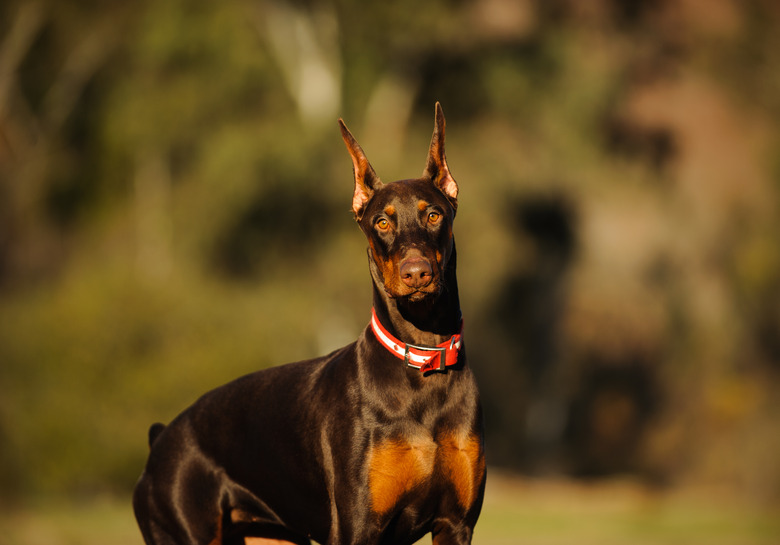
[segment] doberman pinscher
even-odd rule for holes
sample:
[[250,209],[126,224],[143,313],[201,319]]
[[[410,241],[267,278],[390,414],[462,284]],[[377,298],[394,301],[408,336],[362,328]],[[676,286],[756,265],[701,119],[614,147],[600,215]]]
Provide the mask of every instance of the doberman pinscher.
[[204,395],[169,425],[155,424],[149,434],[151,453],[133,497],[136,517],[147,544],[240,544],[246,542],[302,544],[412,544],[430,531],[435,545],[468,545],[481,508],[485,479],[482,416],[475,379],[466,363],[456,273],[456,255],[452,229],[459,189],[447,166],[444,149],[445,119],[437,102],[434,131],[423,177],[383,184],[345,124],[339,120],[342,135],[352,159],[355,185],[351,208],[368,241],[369,268],[373,282],[372,319],[357,341],[324,357],[275,367],[244,376]]

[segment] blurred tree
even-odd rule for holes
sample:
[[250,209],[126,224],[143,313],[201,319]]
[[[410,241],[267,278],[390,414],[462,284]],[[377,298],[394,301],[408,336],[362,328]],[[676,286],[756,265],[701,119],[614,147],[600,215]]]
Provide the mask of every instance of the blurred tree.
[[434,100],[441,100],[447,113],[450,163],[463,191],[457,229],[469,342],[487,406],[490,461],[532,472],[606,475],[627,472],[654,477],[725,482],[762,498],[777,496],[780,486],[776,437],[780,323],[780,224],[780,11],[770,0],[596,1],[488,0],[378,3],[251,0],[110,3],[11,0],[0,5],[0,483],[4,494],[130,488],[144,460],[146,425],[170,417],[201,392],[242,372],[324,352],[350,340],[365,326],[370,298],[360,236],[349,217],[350,165],[333,122],[341,114],[348,122],[385,180],[421,173]]

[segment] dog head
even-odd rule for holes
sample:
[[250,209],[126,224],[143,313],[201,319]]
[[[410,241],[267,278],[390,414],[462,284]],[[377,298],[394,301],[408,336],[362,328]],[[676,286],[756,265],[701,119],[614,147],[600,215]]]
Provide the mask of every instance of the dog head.
[[384,184],[377,175],[359,145],[342,120],[338,120],[343,138],[352,159],[355,186],[353,194],[352,207],[355,218],[368,239],[372,266],[386,293],[393,298],[407,298],[413,302],[441,292],[444,271],[448,265],[454,249],[452,226],[457,208],[458,187],[447,165],[444,148],[445,132],[445,121],[441,105],[437,102],[434,128],[423,177]]

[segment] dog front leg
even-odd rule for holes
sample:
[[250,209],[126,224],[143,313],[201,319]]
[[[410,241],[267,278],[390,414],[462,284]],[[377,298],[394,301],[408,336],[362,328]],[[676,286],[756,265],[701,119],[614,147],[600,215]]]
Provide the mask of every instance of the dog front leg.
[[457,524],[445,519],[440,519],[435,524],[432,534],[432,541],[433,545],[468,545],[472,543],[473,528],[461,523]]

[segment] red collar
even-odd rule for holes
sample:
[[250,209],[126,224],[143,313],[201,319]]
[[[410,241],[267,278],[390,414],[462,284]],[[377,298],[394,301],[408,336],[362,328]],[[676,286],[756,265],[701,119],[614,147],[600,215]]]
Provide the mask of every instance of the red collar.
[[452,336],[449,340],[434,347],[418,346],[402,342],[389,333],[377,318],[376,311],[372,307],[371,327],[378,341],[393,354],[404,361],[410,367],[417,368],[423,373],[430,371],[443,371],[457,363],[459,351],[462,345],[462,338],[463,322],[458,334]]

